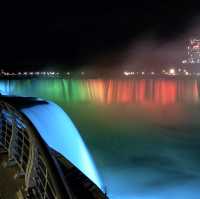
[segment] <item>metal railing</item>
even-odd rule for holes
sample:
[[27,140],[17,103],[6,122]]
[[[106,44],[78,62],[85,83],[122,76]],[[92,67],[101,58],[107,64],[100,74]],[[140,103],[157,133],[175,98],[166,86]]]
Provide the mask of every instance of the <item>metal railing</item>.
[[21,186],[20,190],[15,194],[18,199],[75,199],[83,198],[92,199],[107,199],[107,197],[98,187],[77,168],[67,160],[60,154],[52,149],[49,148],[41,138],[39,134],[32,124],[23,114],[8,103],[0,100],[0,152],[7,153],[8,157],[6,162],[4,162],[4,168],[12,166],[16,168],[16,173],[14,177],[16,181],[20,178],[24,178],[24,182]]
[[23,194],[23,198],[40,199],[55,199],[59,198],[56,194],[55,188],[53,184],[47,164],[45,162],[44,155],[38,146],[37,147],[36,141],[25,123],[23,118],[20,115],[13,107],[8,104],[4,102],[0,102],[0,146],[3,150],[3,151],[8,153],[8,160],[4,166],[16,166],[16,171],[15,179],[21,177],[25,178],[24,188],[20,190]]

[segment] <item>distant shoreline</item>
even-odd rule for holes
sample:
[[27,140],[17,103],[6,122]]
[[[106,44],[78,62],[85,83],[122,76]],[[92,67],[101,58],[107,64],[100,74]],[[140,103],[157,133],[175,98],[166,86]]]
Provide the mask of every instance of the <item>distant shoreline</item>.
[[0,80],[17,80],[34,79],[43,80],[64,79],[68,80],[73,79],[81,79],[85,80],[90,79],[114,79],[125,80],[144,79],[156,79],[175,80],[192,80],[190,79],[196,80],[200,80],[200,76],[193,75],[185,76],[175,75],[177,76],[163,75],[144,75],[126,76],[112,76],[108,75],[98,76],[97,75],[93,76],[86,76],[88,75],[82,76],[70,76],[68,77],[60,75],[60,76],[53,77],[55,76],[19,76],[6,76],[0,77]]

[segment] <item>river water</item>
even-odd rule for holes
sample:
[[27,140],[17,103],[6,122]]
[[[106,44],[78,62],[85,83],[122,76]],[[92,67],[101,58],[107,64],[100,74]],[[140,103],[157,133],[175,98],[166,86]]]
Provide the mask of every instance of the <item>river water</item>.
[[95,161],[105,185],[108,196],[112,199],[177,199],[182,198],[199,199],[200,193],[200,102],[199,94],[200,92],[200,82],[196,80],[155,79],[113,80],[92,79],[86,80],[73,80],[51,79],[45,80],[34,79],[30,80],[0,80],[0,90],[11,94],[27,96],[33,96],[54,101],[62,107],[71,117],[88,147]]

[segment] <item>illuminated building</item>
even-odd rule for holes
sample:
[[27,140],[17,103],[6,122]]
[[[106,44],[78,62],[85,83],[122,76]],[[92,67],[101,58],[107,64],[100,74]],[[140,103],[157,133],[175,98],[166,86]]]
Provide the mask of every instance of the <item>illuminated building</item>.
[[53,103],[33,98],[1,96],[0,97],[0,180],[0,198],[7,199],[15,198],[20,199],[75,199],[83,198],[92,199],[102,199],[107,198],[103,190],[103,186],[98,176],[98,173],[86,147],[78,132],[70,119],[59,106]]
[[191,39],[188,46],[187,47],[187,57],[188,55],[187,59],[182,61],[183,64],[189,63],[192,64],[199,64],[200,62],[200,39]]

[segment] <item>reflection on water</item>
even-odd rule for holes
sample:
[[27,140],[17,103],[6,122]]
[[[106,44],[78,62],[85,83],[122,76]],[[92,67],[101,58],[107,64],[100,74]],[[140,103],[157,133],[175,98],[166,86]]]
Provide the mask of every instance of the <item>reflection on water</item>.
[[199,81],[195,80],[132,80],[103,80],[99,79],[95,80],[38,80],[6,81],[0,81],[0,90],[10,93],[18,95],[34,96],[52,100],[61,105],[64,109],[69,114],[79,130],[90,149],[104,180],[108,194],[111,199],[176,199],[183,198],[198,199],[200,194],[200,160],[199,156],[200,152],[200,122]]
[[145,79],[137,80],[103,80],[99,79],[93,80],[63,80],[59,79],[57,80],[22,80],[4,81],[0,82],[0,90],[4,92],[15,94],[21,94],[34,96],[38,96],[50,99],[56,100],[63,100],[66,102],[91,102],[107,104],[111,104],[115,103],[119,104],[123,103],[128,104],[140,103],[138,104],[153,103],[166,105],[169,104],[173,104],[179,102],[199,102],[199,97],[198,84],[197,80],[143,80]]

